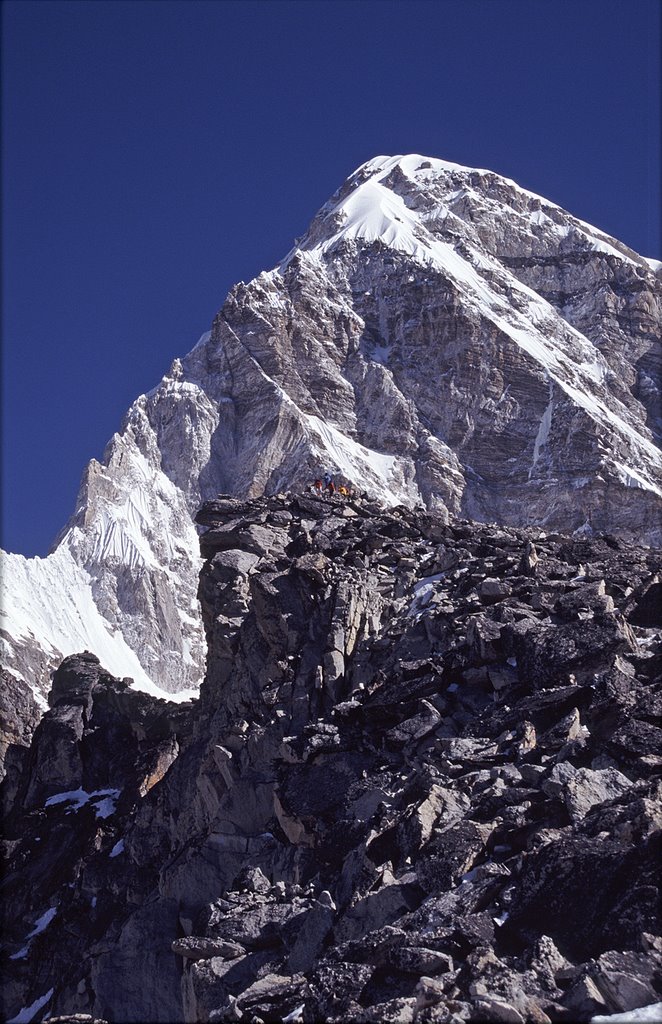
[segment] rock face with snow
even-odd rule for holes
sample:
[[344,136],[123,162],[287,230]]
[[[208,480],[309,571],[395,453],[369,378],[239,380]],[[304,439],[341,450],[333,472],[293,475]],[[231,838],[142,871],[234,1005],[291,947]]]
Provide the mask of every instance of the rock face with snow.
[[84,648],[95,651],[112,672],[174,693],[196,684],[202,675],[204,640],[194,598],[199,560],[191,516],[198,504],[220,492],[250,497],[303,486],[327,468],[390,504],[402,503],[504,524],[540,524],[555,530],[608,531],[637,542],[659,542],[662,478],[660,451],[660,339],[662,285],[655,265],[589,225],[494,173],[412,155],[372,159],[355,172],[321,211],[279,267],[231,290],[208,335],[148,394],[137,399],[100,463],[89,463],[75,513],[53,554],[43,561],[10,556],[4,566],[6,663],[33,683],[44,685],[48,671],[62,655]]
[[10,779],[18,773],[28,752],[32,734],[39,720],[42,710],[34,699],[30,690],[22,681],[17,679],[11,674],[0,669],[0,781],[8,772]]
[[27,1021],[30,1006],[54,1018],[143,1022],[366,1022],[587,1021],[595,1014],[628,1012],[660,1002],[662,986],[659,856],[662,830],[661,630],[660,604],[654,600],[662,554],[613,538],[576,538],[474,523],[435,513],[305,496],[240,499],[225,496],[204,504],[200,598],[209,647],[208,671],[198,701],[179,705],[137,692],[109,675],[91,653],[69,657],[56,673],[46,713],[5,799],[3,906],[4,1017]]

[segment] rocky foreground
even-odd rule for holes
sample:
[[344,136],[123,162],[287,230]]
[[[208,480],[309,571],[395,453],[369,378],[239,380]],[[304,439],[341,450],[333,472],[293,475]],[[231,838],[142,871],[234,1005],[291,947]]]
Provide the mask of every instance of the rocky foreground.
[[575,1021],[654,1004],[662,999],[662,946],[659,909],[662,731],[654,722],[662,709],[660,553],[607,537],[569,537],[439,518],[420,511],[313,497],[280,496],[245,501],[222,497],[204,504],[200,596],[209,648],[207,673],[198,702],[177,705],[142,694],[110,676],[90,653],[67,657],[55,676],[49,706],[29,749],[9,746],[4,798],[5,1017],[127,1021],[364,1022]]

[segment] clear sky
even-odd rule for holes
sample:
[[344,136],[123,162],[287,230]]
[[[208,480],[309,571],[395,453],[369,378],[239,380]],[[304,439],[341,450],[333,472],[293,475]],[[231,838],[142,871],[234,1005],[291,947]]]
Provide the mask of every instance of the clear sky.
[[358,165],[375,155],[415,152],[501,172],[624,241],[646,256],[660,257],[660,0],[238,0],[4,1],[3,10],[3,547],[29,555],[45,553],[73,510],[82,470],[90,457],[99,457],[133,399],[157,384],[175,356],[185,354],[209,326],[229,287],[272,266],[286,253],[320,206]]

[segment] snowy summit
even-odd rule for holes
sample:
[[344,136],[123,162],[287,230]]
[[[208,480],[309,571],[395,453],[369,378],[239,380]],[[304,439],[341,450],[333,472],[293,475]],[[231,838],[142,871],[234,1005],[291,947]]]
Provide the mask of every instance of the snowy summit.
[[51,670],[64,655],[88,648],[116,675],[130,677],[142,688],[181,699],[196,692],[204,667],[205,643],[197,604],[198,537],[191,518],[201,502],[222,492],[244,497],[306,488],[318,473],[331,472],[387,505],[425,506],[449,515],[571,532],[606,531],[644,543],[659,543],[662,477],[659,373],[662,285],[654,262],[503,176],[420,155],[376,157],[358,168],[324,206],[280,266],[232,289],[209,330],[148,394],[137,397],[99,463],[93,460],[85,471],[76,511],[48,559],[3,558],[2,632],[6,666],[43,700]]

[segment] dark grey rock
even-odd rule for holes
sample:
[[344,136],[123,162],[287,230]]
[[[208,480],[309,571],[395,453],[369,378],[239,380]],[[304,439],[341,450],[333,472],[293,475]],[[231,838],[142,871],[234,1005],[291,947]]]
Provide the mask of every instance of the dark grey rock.
[[[200,592],[209,643],[208,671],[199,701],[179,706],[138,693],[109,675],[91,654],[67,658],[55,678],[51,702],[14,774],[5,827],[3,895],[14,910],[7,928],[9,1016],[53,988],[51,1012],[131,1020],[384,1020],[579,1020],[659,995],[659,869],[661,825],[655,663],[627,623],[633,587],[655,575],[662,560],[656,551],[485,526],[420,512],[355,503],[357,516],[340,516],[335,501],[284,496],[235,502],[224,498],[203,513],[205,524],[247,548],[218,547],[202,568]],[[484,606],[477,595],[482,580],[503,580],[502,599]],[[519,570],[522,551],[536,540],[535,582]],[[437,557],[452,568],[419,597]],[[616,608],[605,608],[602,579]]]
[[209,959],[216,957],[226,960],[233,960],[240,956],[245,955],[246,950],[240,944],[223,940],[216,940],[206,937],[187,936],[173,941],[171,947],[174,953],[186,959],[194,960]]

